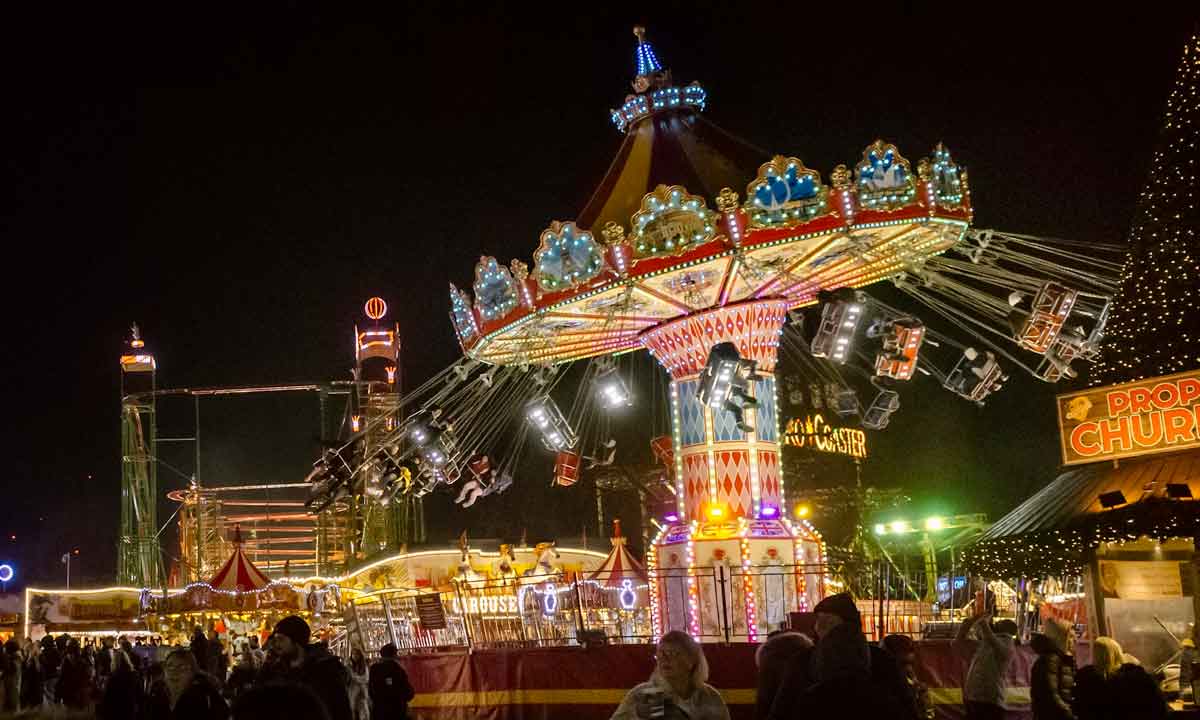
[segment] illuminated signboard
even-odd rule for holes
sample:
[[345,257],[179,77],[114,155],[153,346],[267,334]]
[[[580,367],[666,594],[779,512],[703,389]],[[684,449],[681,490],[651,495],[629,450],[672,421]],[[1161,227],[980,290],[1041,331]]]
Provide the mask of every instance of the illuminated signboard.
[[1200,447],[1200,369],[1188,372],[1124,384],[1091,389],[1058,396],[1057,403],[1064,464],[1071,465]]
[[[469,596],[465,598],[466,614],[489,616],[519,616],[518,598],[514,595],[487,595],[485,596]],[[463,603],[456,595],[452,600],[452,609],[457,614],[463,614]]]
[[845,455],[856,458],[865,458],[867,454],[865,432],[859,429],[833,426],[826,422],[822,414],[816,413],[805,417],[793,418],[787,422],[783,437],[783,444],[788,446],[812,449],[824,452]]

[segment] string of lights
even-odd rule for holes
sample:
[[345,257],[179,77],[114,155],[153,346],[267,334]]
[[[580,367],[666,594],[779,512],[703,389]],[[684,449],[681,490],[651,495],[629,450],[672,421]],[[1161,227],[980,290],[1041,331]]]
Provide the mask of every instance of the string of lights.
[[1197,187],[1198,157],[1197,140],[1200,127],[1200,32],[1193,33],[1188,42],[1167,104],[1159,144],[1153,156],[1149,178],[1139,198],[1129,237],[1129,249],[1102,356],[1090,378],[1093,386],[1126,382],[1184,371],[1200,364],[1200,238],[1196,235],[1200,222]]

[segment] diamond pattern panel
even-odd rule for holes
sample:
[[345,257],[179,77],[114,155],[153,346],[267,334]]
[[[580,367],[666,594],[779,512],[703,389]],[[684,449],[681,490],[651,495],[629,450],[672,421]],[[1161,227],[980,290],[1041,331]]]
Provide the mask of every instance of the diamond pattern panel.
[[707,361],[708,352],[712,345],[722,342],[734,342],[743,356],[758,361],[760,371],[772,372],[775,366],[780,328],[786,318],[786,303],[778,300],[764,300],[711,310],[681,318],[648,331],[641,336],[642,342],[674,377],[687,377],[699,373]]
[[779,471],[778,455],[776,452],[759,450],[758,455],[758,474],[761,491],[761,496],[763,504],[781,508],[781,481]]
[[746,439],[745,433],[738,429],[736,425],[736,417],[733,412],[722,409],[713,410],[713,418],[714,442],[723,442],[742,441]]
[[677,384],[681,429],[681,442],[684,447],[705,442],[705,433],[703,407],[696,398],[697,381],[682,381]]
[[685,512],[689,518],[702,519],[702,505],[709,500],[708,486],[709,478],[707,455],[705,452],[683,456],[683,467],[685,502]]
[[778,442],[778,421],[776,407],[775,380],[772,376],[757,381],[755,387],[755,397],[758,402],[756,431],[758,440],[770,442]]
[[748,453],[744,449],[716,452],[716,474],[718,494],[718,501],[728,503],[733,515],[749,515],[752,511],[752,501],[750,487],[750,475]]

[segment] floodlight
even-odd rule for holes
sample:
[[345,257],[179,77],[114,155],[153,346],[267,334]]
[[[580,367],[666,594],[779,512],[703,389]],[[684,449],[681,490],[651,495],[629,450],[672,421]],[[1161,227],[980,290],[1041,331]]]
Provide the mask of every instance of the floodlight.
[[1166,496],[1173,499],[1189,499],[1193,498],[1193,494],[1188,484],[1184,483],[1168,483],[1166,486]]
[[599,374],[594,381],[599,393],[602,404],[609,409],[615,409],[632,405],[632,396],[628,387],[624,380],[616,369],[612,369]]

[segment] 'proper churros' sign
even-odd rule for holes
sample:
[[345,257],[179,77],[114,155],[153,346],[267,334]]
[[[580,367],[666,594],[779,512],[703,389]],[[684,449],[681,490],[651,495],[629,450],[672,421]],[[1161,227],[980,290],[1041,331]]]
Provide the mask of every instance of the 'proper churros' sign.
[[1188,372],[1119,385],[1091,389],[1058,396],[1057,402],[1064,463],[1070,465],[1200,447],[1200,369]]

